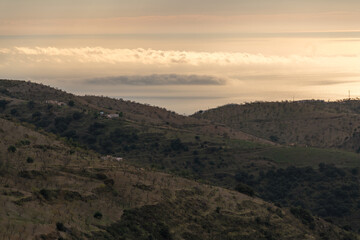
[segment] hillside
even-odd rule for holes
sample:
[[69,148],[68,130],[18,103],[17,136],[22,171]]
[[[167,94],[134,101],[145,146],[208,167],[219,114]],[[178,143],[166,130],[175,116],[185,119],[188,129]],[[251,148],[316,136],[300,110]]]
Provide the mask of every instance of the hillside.
[[[357,232],[360,227],[360,207],[358,200],[360,193],[359,181],[360,154],[343,150],[297,146],[284,146],[246,134],[207,120],[200,120],[179,115],[160,108],[106,97],[77,96],[45,86],[28,82],[0,80],[0,117],[56,137],[60,141],[75,149],[85,149],[99,154],[122,158],[124,163],[140,168],[146,168],[220,187],[253,194],[263,199],[285,207],[303,207],[313,214],[325,218],[341,227]],[[110,119],[106,114],[119,114]]]
[[209,120],[216,123],[225,125],[244,132],[282,144],[291,145],[309,146],[327,148],[338,148],[356,152],[360,151],[359,133],[360,127],[360,100],[348,100],[332,102],[311,100],[307,101],[283,102],[257,102],[240,105],[232,104],[209,110],[197,112],[193,117]]
[[[104,114],[121,114],[126,120],[143,125],[155,126],[159,128],[171,128],[184,131],[197,132],[203,134],[209,134],[223,136],[223,135],[230,136],[237,139],[248,140],[266,143],[272,143],[267,141],[239,131],[234,131],[233,129],[223,126],[211,124],[209,121],[183,116],[159,107],[142,104],[134,102],[100,96],[76,96],[48,86],[24,81],[4,80],[0,80],[0,97],[4,98],[13,103],[19,103],[19,100],[28,101],[33,101],[48,106],[48,102],[65,103],[65,105],[70,101],[76,103],[74,108],[83,112],[90,112],[94,115],[104,111]],[[52,106],[57,104],[50,103]]]
[[128,165],[111,158],[102,158],[97,154],[67,145],[48,134],[36,132],[28,128],[0,119],[0,153],[1,159],[0,170],[0,203],[2,207],[0,211],[0,239],[76,239],[210,239],[321,239],[355,239],[359,237],[340,229],[318,218],[314,218],[303,210],[280,208],[256,198],[250,197],[240,193],[199,183],[170,175]]

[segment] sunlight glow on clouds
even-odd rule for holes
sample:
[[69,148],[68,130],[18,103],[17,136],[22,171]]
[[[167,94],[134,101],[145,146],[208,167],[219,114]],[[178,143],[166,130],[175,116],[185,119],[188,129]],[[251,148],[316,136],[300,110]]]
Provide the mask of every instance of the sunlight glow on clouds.
[[[259,54],[242,52],[220,51],[194,51],[160,50],[137,48],[74,47],[31,47],[15,46],[0,49],[0,71],[6,74],[2,78],[21,79],[29,79],[48,84],[79,94],[101,94],[114,97],[120,97],[163,106],[180,112],[189,114],[206,106],[213,107],[231,102],[240,102],[256,100],[278,100],[294,98],[309,98],[336,99],[351,88],[353,94],[360,94],[359,88],[360,72],[358,65],[360,61],[360,52],[353,51],[352,55],[341,49],[336,52],[323,51],[324,47],[313,54],[278,54]],[[203,99],[194,101],[194,97]],[[332,42],[328,47],[334,46]],[[357,47],[357,42],[352,44]]]
[[350,90],[354,96],[360,96],[360,11],[360,0],[306,0],[300,1],[266,0],[247,1],[243,0],[197,0],[152,0],[123,1],[111,0],[65,0],[61,1],[49,0],[1,0],[0,5],[0,78],[31,80],[51,85],[79,94],[100,94],[116,97],[123,97],[167,107],[177,111],[190,113],[201,108],[212,107],[232,102],[310,98],[334,99],[341,98]]
[[301,61],[306,60],[299,56],[294,56],[289,58],[277,56],[265,56],[261,54],[236,53],[224,52],[205,52],[183,51],[166,51],[140,48],[136,49],[111,49],[99,47],[69,48],[63,48],[63,49],[51,47],[44,48],[38,47],[33,48],[23,47],[16,47],[11,53],[15,55],[24,55],[35,56],[39,59],[49,59],[46,57],[67,57],[67,60],[70,60],[82,62],[100,62],[113,64],[130,62],[130,63],[153,64],[162,64],[166,65],[175,64],[188,64],[192,65],[209,64],[228,65],[251,64],[264,64],[281,63],[283,64],[295,61]]
[[16,47],[12,49],[0,49],[0,54],[11,56],[17,60],[27,60],[35,62],[53,62],[66,64],[72,62],[85,63],[123,64],[128,63],[148,65],[157,65],[165,68],[178,65],[203,66],[216,65],[217,68],[225,67],[246,66],[254,66],[258,65],[267,66],[284,66],[288,65],[302,67],[306,66],[315,67],[333,67],[339,69],[356,70],[360,61],[360,54],[342,55],[344,54],[326,55],[292,55],[284,56],[272,55],[254,54],[239,52],[207,52],[185,51],[162,50],[146,49],[139,48],[135,49],[114,49],[98,47],[68,48],[44,47]]

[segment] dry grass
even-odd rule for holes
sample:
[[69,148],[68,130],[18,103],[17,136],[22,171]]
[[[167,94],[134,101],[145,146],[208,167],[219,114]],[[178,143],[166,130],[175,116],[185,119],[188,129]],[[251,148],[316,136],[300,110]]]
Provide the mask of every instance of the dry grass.
[[[97,154],[76,149],[72,149],[55,138],[4,120],[0,120],[1,126],[0,134],[1,138],[0,147],[2,166],[2,174],[0,178],[0,239],[28,239],[45,234],[49,238],[62,236],[72,240],[73,236],[69,233],[60,232],[56,230],[56,223],[61,222],[74,234],[84,239],[88,238],[93,232],[100,231],[100,226],[106,227],[120,219],[124,210],[143,206],[170,203],[174,206],[174,210],[180,217],[182,212],[188,213],[187,205],[196,201],[209,207],[204,210],[199,210],[198,214],[207,218],[220,209],[222,216],[241,219],[243,225],[233,231],[236,236],[240,228],[243,236],[255,236],[259,229],[270,229],[282,239],[316,239],[318,233],[311,230],[292,215],[285,209],[280,209],[259,199],[250,197],[236,192],[202,184],[170,175],[128,165],[121,162],[100,159]],[[198,224],[188,220],[179,222],[179,226],[169,229],[176,239],[182,239],[182,234]],[[319,220],[315,223],[320,227],[334,232],[333,239],[337,239],[341,231],[335,227],[332,231],[330,225]],[[100,220],[92,217],[97,210],[101,212],[104,217]],[[216,224],[226,229],[228,225],[219,218]],[[7,150],[10,145],[17,146],[14,153]],[[34,158],[34,163],[26,163],[27,156]],[[270,224],[270,228],[255,221],[265,221]],[[20,144],[25,139],[31,143]],[[39,148],[39,146],[49,146],[49,148]],[[23,174],[29,171],[30,175]],[[91,234],[86,237],[84,233]]]

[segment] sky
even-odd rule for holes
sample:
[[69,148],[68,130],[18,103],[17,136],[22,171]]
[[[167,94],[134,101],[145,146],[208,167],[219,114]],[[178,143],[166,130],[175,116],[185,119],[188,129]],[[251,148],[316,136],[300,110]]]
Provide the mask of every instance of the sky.
[[336,100],[348,97],[348,90],[353,98],[360,97],[360,1],[350,0],[305,0],[301,1],[285,0],[225,0],[221,1],[209,0],[131,0],[71,0],[56,1],[52,0],[0,0],[0,78],[28,80],[57,87],[76,94],[106,95],[111,97],[127,99],[158,106],[183,114],[188,114],[230,103],[311,99]]

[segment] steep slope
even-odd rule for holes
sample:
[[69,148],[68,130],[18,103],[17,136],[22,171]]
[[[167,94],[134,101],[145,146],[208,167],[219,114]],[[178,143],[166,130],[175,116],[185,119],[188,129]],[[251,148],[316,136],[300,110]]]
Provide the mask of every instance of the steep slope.
[[280,208],[256,198],[250,197],[240,193],[206,185],[166,174],[130,166],[113,158],[102,158],[94,153],[69,146],[45,133],[40,133],[0,118],[0,155],[1,159],[0,190],[0,238],[5,239],[136,239],[249,239],[360,239],[355,234],[347,232],[318,218],[313,217],[303,210],[294,208],[290,209]]
[[296,145],[320,147],[340,148],[352,151],[360,151],[360,143],[358,142],[360,126],[360,100],[348,100],[332,102],[310,100],[308,101],[286,102],[258,102],[240,105],[233,104],[206,111],[200,111],[192,116],[201,119],[205,119],[237,129],[262,138],[268,139],[274,142],[289,145]]
[[[225,132],[203,131],[201,126],[222,131],[220,125],[202,121],[177,115],[158,108],[104,97],[79,97],[36,84],[18,81],[0,81],[3,86],[0,101],[0,116],[12,121],[25,123],[34,128],[54,134],[74,148],[81,146],[105,155],[121,157],[128,164],[155,169],[230,189],[247,190],[250,186],[257,196],[284,206],[299,206],[311,210],[313,214],[327,218],[342,227],[351,228],[356,232],[360,227],[358,197],[360,193],[358,169],[360,165],[360,154],[333,149],[324,149],[296,146],[284,146],[273,144],[258,139],[254,141],[239,140],[236,136]],[[335,176],[339,170],[343,176],[331,178],[331,171],[320,172],[320,166],[324,164],[335,172]],[[279,179],[283,172],[291,171],[294,166],[299,177],[294,179],[291,174],[284,174],[283,178]],[[106,118],[106,113],[118,113],[120,117]],[[169,114],[169,123],[167,116],[150,118],[162,114]],[[43,87],[46,93],[39,93],[38,99],[36,92],[41,92]],[[283,191],[290,194],[275,194]],[[194,121],[193,125],[185,124]],[[333,211],[334,205],[338,209]],[[102,116],[101,111],[105,112]]]

